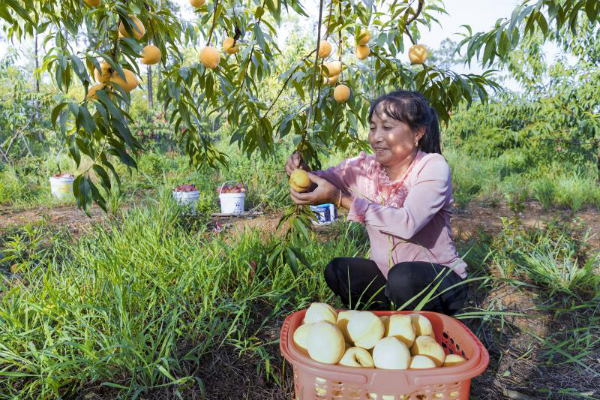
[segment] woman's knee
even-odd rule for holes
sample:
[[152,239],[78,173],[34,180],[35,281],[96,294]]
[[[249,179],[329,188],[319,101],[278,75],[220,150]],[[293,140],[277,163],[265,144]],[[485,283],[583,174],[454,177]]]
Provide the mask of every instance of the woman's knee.
[[395,265],[389,270],[388,275],[388,286],[395,292],[401,293],[405,292],[410,291],[414,288],[413,276],[412,272],[413,270],[411,265],[407,262],[403,262]]
[[326,282],[331,289],[335,292],[338,287],[338,281],[337,277],[338,275],[338,271],[340,267],[340,262],[341,258],[334,258],[326,266],[324,271],[324,275]]
[[[398,307],[403,306],[409,309],[414,309],[421,299],[427,295],[427,290],[423,291],[433,282],[427,278],[422,265],[409,262],[402,262],[392,267],[388,273],[388,280],[386,288],[386,296]],[[435,304],[440,300],[430,300]],[[428,289],[433,291],[433,286]],[[423,309],[428,309],[427,306]]]

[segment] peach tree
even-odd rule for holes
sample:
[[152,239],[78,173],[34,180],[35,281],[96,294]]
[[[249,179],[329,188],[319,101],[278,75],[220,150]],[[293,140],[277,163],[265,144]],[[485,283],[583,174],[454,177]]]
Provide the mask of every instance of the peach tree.
[[[189,0],[197,18],[191,22],[179,18],[165,0],[42,0],[6,0],[0,6],[0,16],[8,39],[13,43],[37,34],[44,34],[45,55],[38,73],[48,75],[60,91],[66,92],[75,85],[83,85],[87,95],[80,99],[62,101],[53,107],[51,120],[65,137],[70,155],[78,165],[87,156],[86,168],[75,179],[74,190],[79,206],[87,210],[93,201],[104,209],[113,184],[121,184],[114,163],[120,162],[131,168],[136,168],[136,155],[145,150],[131,131],[132,118],[127,112],[131,97],[129,92],[137,87],[142,77],[141,63],[158,61],[161,77],[156,97],[162,102],[174,133],[183,145],[192,166],[226,163],[226,156],[215,147],[198,121],[207,116],[222,121],[235,128],[229,140],[237,144],[248,154],[268,155],[281,137],[292,135],[298,149],[312,165],[318,165],[318,155],[333,147],[343,150],[361,143],[359,131],[364,126],[370,100],[384,90],[401,87],[418,89],[429,97],[443,120],[447,120],[450,111],[462,102],[486,98],[490,87],[496,87],[488,72],[481,75],[463,75],[427,64],[412,66],[403,54],[408,46],[419,43],[423,29],[436,21],[436,16],[445,13],[441,1],[412,0],[399,2],[338,0],[320,2],[318,23],[312,46],[299,55],[295,64],[284,72],[278,64],[282,51],[276,41],[278,27],[290,13],[309,21],[305,6],[296,0],[237,1],[233,0]],[[207,48],[212,51],[212,62],[185,64],[183,50],[192,47],[200,53]],[[262,81],[273,76],[278,77],[281,86],[276,96],[268,98],[261,91]],[[297,99],[291,107],[281,108],[278,100],[283,93]],[[332,48],[329,57],[319,57],[317,49],[324,39]],[[342,85],[347,86],[346,99],[337,102],[332,93]],[[334,61],[340,61],[341,71],[328,71]],[[356,53],[358,42],[365,43],[362,54]]]

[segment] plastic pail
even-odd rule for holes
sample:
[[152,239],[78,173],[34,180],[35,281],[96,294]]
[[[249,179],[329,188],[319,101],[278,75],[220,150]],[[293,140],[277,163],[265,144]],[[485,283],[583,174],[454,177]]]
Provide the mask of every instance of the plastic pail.
[[176,202],[181,206],[188,207],[193,215],[196,213],[195,204],[199,198],[199,191],[183,192],[173,191],[173,197]]
[[311,210],[314,212],[315,216],[313,223],[317,225],[328,225],[337,220],[337,210],[334,204],[321,204],[323,205],[310,206]]
[[75,179],[74,177],[60,177],[56,178],[54,177],[50,177],[51,192],[54,197],[61,199],[72,196],[73,192],[73,183]]
[[239,193],[221,193],[219,196],[221,208],[221,213],[226,214],[240,214],[244,212],[245,192]]

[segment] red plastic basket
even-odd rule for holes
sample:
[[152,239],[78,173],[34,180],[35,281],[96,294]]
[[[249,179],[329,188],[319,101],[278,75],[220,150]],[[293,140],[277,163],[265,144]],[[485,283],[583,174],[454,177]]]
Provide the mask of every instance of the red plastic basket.
[[293,333],[301,324],[306,310],[293,313],[287,317],[281,329],[280,348],[283,355],[293,367],[296,400],[407,400],[468,399],[471,379],[484,371],[489,363],[489,354],[477,337],[463,324],[454,318],[438,313],[422,311],[379,311],[373,312],[379,316],[397,314],[407,314],[416,313],[424,315],[431,321],[437,341],[442,344],[447,354],[461,354],[468,361],[457,366],[423,370],[391,370],[355,368],[336,365],[328,365],[316,362],[296,348],[293,342]]

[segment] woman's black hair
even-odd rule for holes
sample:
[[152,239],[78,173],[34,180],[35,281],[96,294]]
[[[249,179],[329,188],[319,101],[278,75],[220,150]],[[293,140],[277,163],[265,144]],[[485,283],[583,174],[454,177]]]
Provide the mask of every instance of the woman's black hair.
[[383,113],[393,119],[406,123],[414,132],[425,126],[425,132],[418,144],[418,148],[427,153],[436,153],[441,154],[440,134],[438,118],[436,111],[430,106],[428,100],[418,92],[413,91],[398,90],[379,97],[371,104],[368,120],[371,122],[374,112],[378,114]]

